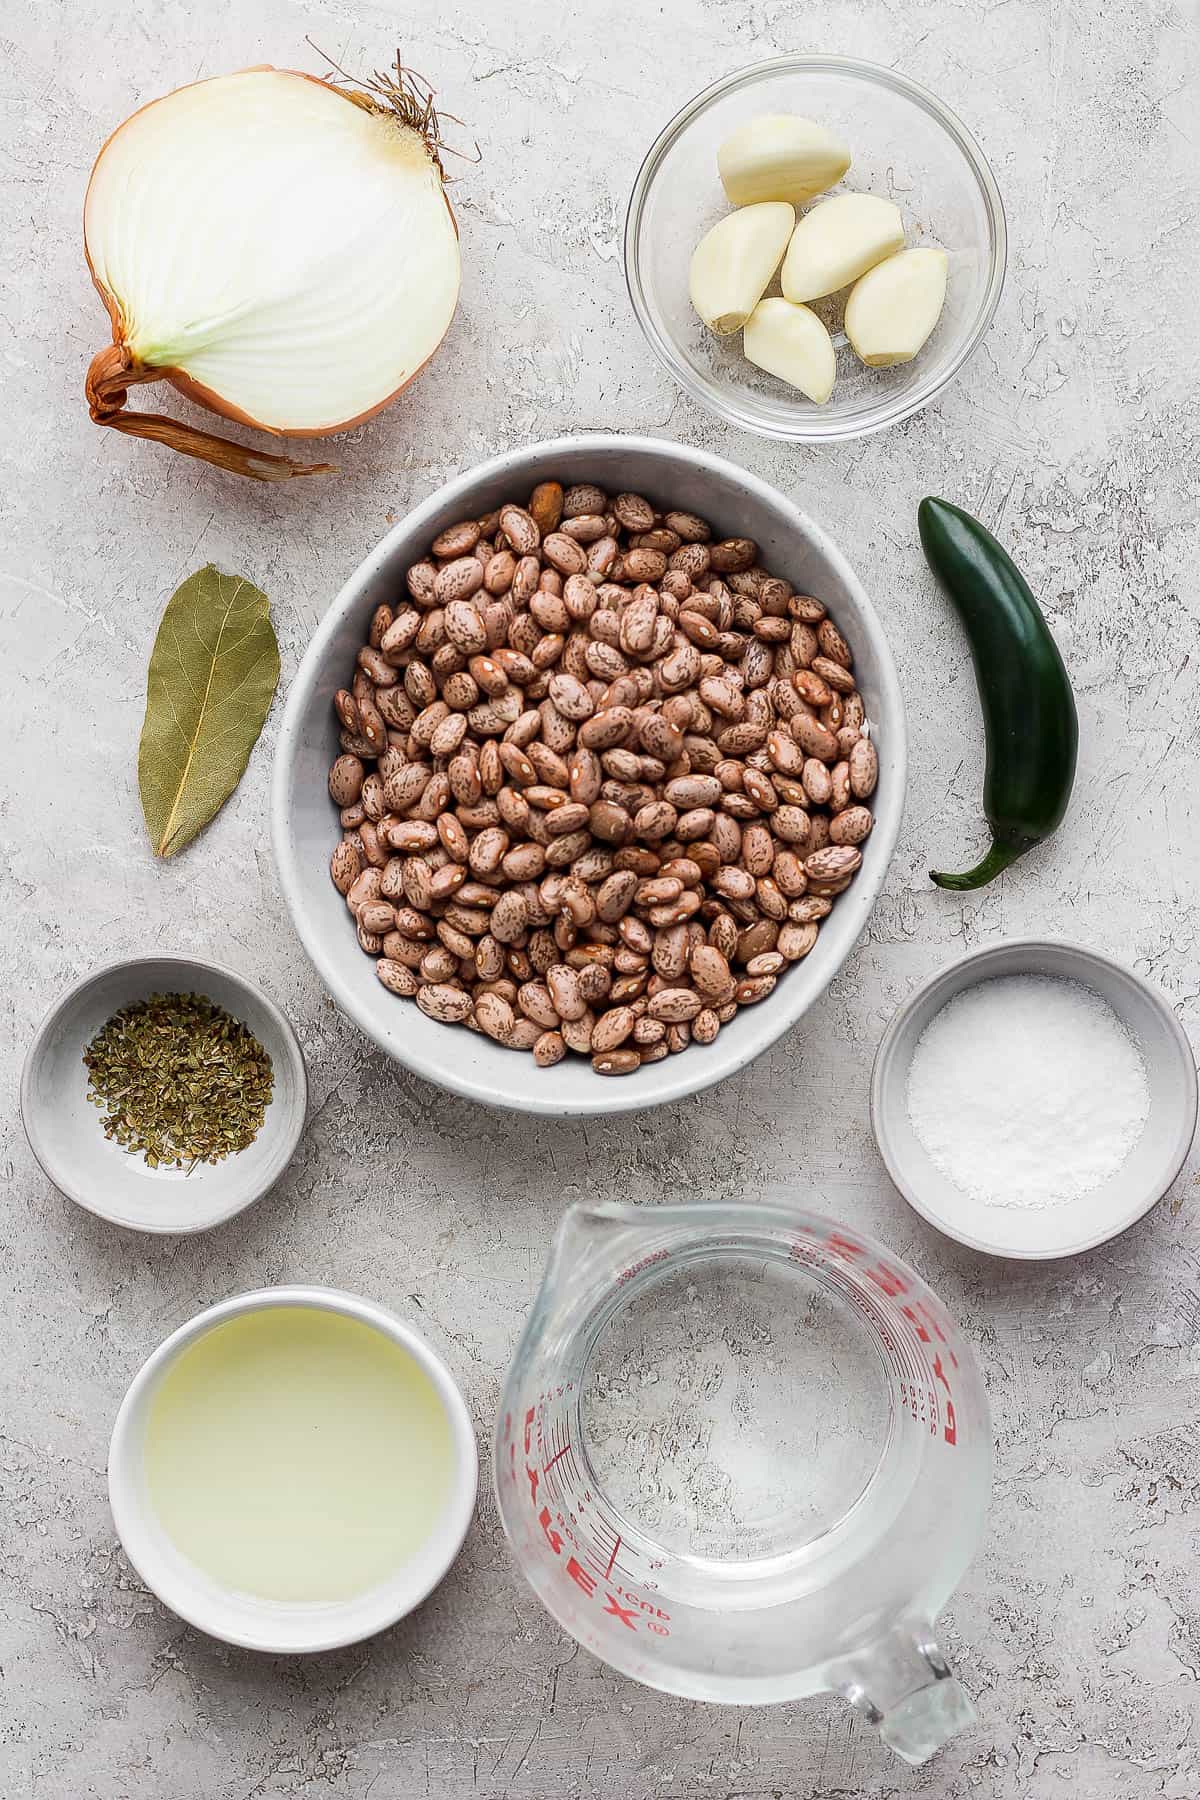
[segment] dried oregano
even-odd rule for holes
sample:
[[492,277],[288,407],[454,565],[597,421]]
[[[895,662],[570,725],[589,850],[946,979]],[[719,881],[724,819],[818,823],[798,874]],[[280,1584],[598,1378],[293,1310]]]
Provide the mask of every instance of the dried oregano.
[[270,1057],[248,1029],[218,1005],[194,993],[157,994],[117,1011],[90,1043],[83,1058],[89,1077],[89,1100],[104,1111],[103,1131],[130,1152],[141,1152],[149,1166],[213,1163],[248,1146],[259,1132],[274,1089]]

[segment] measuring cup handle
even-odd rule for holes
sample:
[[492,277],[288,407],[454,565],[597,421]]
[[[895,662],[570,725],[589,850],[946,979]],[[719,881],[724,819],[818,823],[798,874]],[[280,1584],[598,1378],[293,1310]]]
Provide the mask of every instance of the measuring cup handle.
[[976,1722],[974,1705],[953,1674],[934,1637],[931,1624],[917,1623],[897,1629],[857,1656],[847,1659],[836,1668],[831,1685],[873,1722],[884,1742],[905,1761],[916,1766],[928,1760],[944,1743]]

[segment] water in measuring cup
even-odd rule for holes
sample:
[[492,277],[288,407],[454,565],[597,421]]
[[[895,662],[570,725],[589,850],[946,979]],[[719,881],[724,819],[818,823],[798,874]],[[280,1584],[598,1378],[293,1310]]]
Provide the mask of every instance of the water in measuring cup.
[[783,1555],[825,1533],[848,1511],[870,1480],[887,1442],[891,1406],[879,1350],[850,1305],[789,1258],[729,1251],[702,1256],[657,1274],[651,1269],[628,1288],[628,1299],[600,1330],[580,1386],[583,1444],[592,1477],[608,1505],[632,1529],[671,1554],[727,1562]]

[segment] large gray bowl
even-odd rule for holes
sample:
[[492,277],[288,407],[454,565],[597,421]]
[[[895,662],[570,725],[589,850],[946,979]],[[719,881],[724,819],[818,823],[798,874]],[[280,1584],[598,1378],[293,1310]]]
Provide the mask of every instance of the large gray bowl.
[[[551,1116],[615,1113],[661,1104],[701,1090],[745,1066],[799,1020],[833,979],[866,924],[893,853],[902,815],[906,762],[904,705],[883,629],[860,583],[836,547],[797,506],[751,474],[713,455],[665,441],[598,433],[534,444],[496,457],[450,481],[394,527],[351,577],[327,613],[290,688],[276,752],[272,802],[273,843],[283,892],[302,943],[335,1002],[376,1043],[405,1066],[450,1091],[495,1106]],[[769,1000],[741,1010],[710,1047],[695,1046],[619,1080],[596,1076],[586,1059],[570,1057],[549,1071],[538,1071],[529,1055],[505,1050],[480,1035],[428,1020],[413,1003],[388,993],[375,977],[373,960],[360,951],[344,902],[330,881],[327,864],[339,830],[325,785],[339,735],[332,704],[335,691],[347,683],[375,606],[400,594],[404,573],[441,529],[459,518],[480,514],[513,497],[523,502],[536,482],[594,480],[611,492],[638,491],[660,506],[694,510],[727,535],[750,535],[761,545],[763,564],[825,600],[849,641],[880,759],[874,829],[866,844],[862,869],[835,906],[810,957],[784,975]]]

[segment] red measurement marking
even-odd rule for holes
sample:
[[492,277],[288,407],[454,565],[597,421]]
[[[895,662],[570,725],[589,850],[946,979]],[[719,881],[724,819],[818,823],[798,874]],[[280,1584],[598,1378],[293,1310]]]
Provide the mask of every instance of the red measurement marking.
[[[933,1435],[940,1429],[945,1443],[953,1448],[958,1442],[956,1411],[946,1364],[957,1373],[959,1364],[938,1318],[949,1320],[933,1297],[900,1305],[898,1309],[909,1327],[913,1342],[908,1341],[909,1333],[894,1331],[868,1291],[858,1288],[835,1268],[828,1271],[835,1287],[872,1324],[900,1378],[902,1398],[908,1401],[911,1415],[918,1424],[928,1422]],[[910,1293],[911,1283],[905,1274],[881,1258],[872,1266],[857,1265],[855,1259],[867,1254],[865,1245],[834,1229],[824,1237],[823,1249],[858,1270],[890,1301]],[[801,1263],[817,1265],[825,1260],[819,1248],[801,1236],[793,1239],[789,1255]],[[920,1346],[931,1345],[934,1337],[945,1353],[934,1352],[932,1367]],[[937,1384],[945,1389],[944,1412],[937,1393]],[[933,1387],[927,1387],[922,1377],[932,1377]]]
[[575,1556],[570,1556],[566,1564],[567,1574],[581,1589],[589,1598],[595,1594],[597,1585],[595,1577],[579,1563]]
[[613,1593],[607,1593],[603,1610],[605,1614],[619,1619],[623,1625],[631,1631],[637,1631],[635,1603],[623,1607]]
[[605,1579],[608,1579],[611,1575],[622,1540],[620,1535],[618,1534],[606,1567],[604,1573]]
[[634,1263],[617,1276],[617,1285],[625,1284],[645,1268],[652,1266],[666,1259],[668,1252],[664,1249],[654,1252]]
[[569,1440],[550,1460],[543,1468],[543,1474],[548,1473],[551,1468],[563,1457],[568,1454],[571,1448]]

